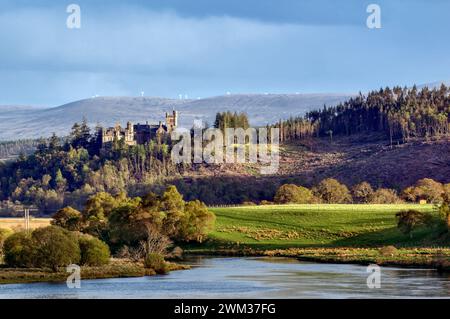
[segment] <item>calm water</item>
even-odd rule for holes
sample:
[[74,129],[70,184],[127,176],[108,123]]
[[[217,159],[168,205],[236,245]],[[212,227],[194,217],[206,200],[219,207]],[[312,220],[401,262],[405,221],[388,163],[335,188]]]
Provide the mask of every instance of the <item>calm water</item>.
[[381,289],[368,289],[366,283],[366,267],[355,265],[304,263],[290,258],[219,258],[197,257],[186,262],[194,266],[191,270],[173,272],[168,275],[148,277],[93,280],[82,281],[80,289],[68,289],[65,283],[47,283],[0,285],[0,298],[170,298],[414,298],[419,297],[442,298],[450,298],[450,275],[439,275],[435,270],[415,269],[406,269],[382,267]]

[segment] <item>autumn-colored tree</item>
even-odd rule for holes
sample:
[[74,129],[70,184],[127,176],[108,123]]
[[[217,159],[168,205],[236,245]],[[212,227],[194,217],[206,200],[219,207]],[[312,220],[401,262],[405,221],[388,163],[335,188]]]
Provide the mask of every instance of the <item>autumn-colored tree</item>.
[[79,211],[72,208],[72,207],[68,206],[59,210],[52,218],[51,224],[57,226],[64,228],[71,231],[80,231],[83,225],[82,215]]
[[285,184],[279,187],[274,198],[274,202],[280,204],[287,204],[291,203],[302,204],[306,204],[314,202],[314,196],[311,190],[304,187],[291,184]]
[[416,184],[410,187],[406,188],[403,192],[402,196],[406,199],[410,201],[417,202],[421,200],[425,200],[430,203],[438,203],[443,201],[443,196],[445,192],[444,186],[440,183],[428,178],[424,178],[416,182]]
[[412,231],[418,227],[425,225],[429,225],[432,219],[432,216],[426,213],[421,212],[416,210],[410,210],[406,211],[401,211],[396,214],[397,222],[397,226],[400,231],[406,235],[409,235],[412,239]]
[[383,188],[380,188],[375,191],[370,197],[369,203],[374,204],[397,204],[402,202],[400,198],[398,196],[395,190]]
[[193,241],[202,242],[210,230],[211,231],[213,229],[215,220],[215,215],[209,211],[205,204],[197,200],[186,203],[183,218],[182,216],[179,232],[178,238],[187,241]]
[[366,182],[363,182],[356,185],[352,188],[352,196],[355,201],[359,203],[369,203],[374,191],[370,184]]
[[340,183],[335,179],[329,178],[320,182],[317,186],[313,188],[313,193],[323,201],[323,202],[336,204],[349,203],[353,200],[348,189],[346,185]]
[[185,203],[181,194],[180,194],[175,186],[171,185],[166,190],[162,196],[160,205],[164,215],[162,227],[162,232],[170,237],[176,237],[178,232],[178,226],[181,222],[184,213]]

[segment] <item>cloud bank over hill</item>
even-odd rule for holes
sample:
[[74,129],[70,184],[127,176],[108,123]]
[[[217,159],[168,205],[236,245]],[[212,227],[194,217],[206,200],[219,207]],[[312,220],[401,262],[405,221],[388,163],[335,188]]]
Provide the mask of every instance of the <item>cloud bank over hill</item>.
[[[431,6],[425,1],[412,1],[405,4],[381,0],[383,28],[377,31],[366,29],[367,8],[358,1],[347,1],[343,4],[328,0],[305,2],[287,0],[282,3],[261,0],[248,2],[244,5],[236,0],[199,1],[194,4],[179,0],[163,1],[78,1],[81,7],[81,29],[66,29],[66,5],[47,0],[39,1],[5,1],[0,14],[0,37],[2,44],[0,55],[0,104],[57,105],[94,96],[139,96],[142,90],[146,96],[165,96],[175,98],[181,93],[192,98],[221,95],[226,92],[283,93],[293,92],[308,93],[346,92],[351,93],[376,89],[383,85],[413,85],[412,81],[424,82],[449,77],[445,72],[450,64],[449,45],[443,40],[450,25],[446,15],[450,8],[450,3],[442,1]],[[428,39],[424,46],[419,39]]]

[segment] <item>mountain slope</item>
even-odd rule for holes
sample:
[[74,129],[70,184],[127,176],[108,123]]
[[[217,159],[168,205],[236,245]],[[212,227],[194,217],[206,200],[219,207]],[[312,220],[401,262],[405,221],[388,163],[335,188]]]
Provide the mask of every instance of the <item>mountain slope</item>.
[[179,110],[180,116],[180,126],[191,127],[195,119],[200,119],[212,123],[217,112],[229,110],[246,112],[249,116],[252,125],[262,125],[293,116],[302,114],[306,111],[321,107],[325,104],[334,105],[349,99],[352,95],[338,94],[241,94],[237,95],[227,95],[195,100],[181,100],[151,97],[99,97],[77,101],[57,107],[44,109],[23,107],[6,107],[0,106],[0,140],[12,140],[24,138],[34,138],[49,136],[54,132],[60,135],[67,134],[74,122],[80,121],[84,115],[92,127],[99,123],[106,126],[113,125],[117,122],[124,123],[129,120],[135,123],[148,121],[155,124],[164,119],[164,113],[173,109]]

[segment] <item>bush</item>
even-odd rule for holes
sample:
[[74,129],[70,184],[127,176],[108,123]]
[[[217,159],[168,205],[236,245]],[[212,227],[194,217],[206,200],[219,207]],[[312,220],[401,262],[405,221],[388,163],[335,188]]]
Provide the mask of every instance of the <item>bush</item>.
[[446,183],[448,184],[444,184],[443,187],[444,193],[443,191],[443,196],[442,196],[444,201],[449,202],[450,202],[450,183]]
[[164,274],[168,272],[168,268],[163,256],[161,254],[157,253],[148,253],[144,260],[144,264],[145,268],[149,268],[153,269],[156,273],[160,274]]
[[245,201],[240,205],[245,206],[256,206],[257,204],[251,201]]
[[413,186],[406,188],[403,192],[402,196],[407,200],[415,202],[419,202],[421,200],[425,200],[430,203],[438,203],[443,201],[443,197],[445,194],[445,186],[440,183],[428,178],[425,178],[420,180]]
[[329,178],[320,182],[314,189],[314,194],[322,200],[323,202],[333,204],[340,204],[349,203],[353,200],[348,189],[345,185],[340,183],[335,179]]
[[109,263],[110,256],[110,252],[109,248],[105,243],[98,239],[94,237],[88,235],[84,235],[79,238],[79,244],[81,257],[80,261],[81,265],[96,266],[100,266],[105,265]]
[[34,255],[33,244],[32,240],[31,235],[24,231],[20,232],[17,232],[8,237],[5,241],[3,246],[4,258],[4,262],[10,267],[15,267],[19,268],[26,267],[33,267],[34,263]]
[[71,231],[80,231],[82,226],[82,214],[78,211],[69,206],[56,211],[57,212],[53,217],[51,224],[57,226],[64,228]]
[[397,194],[395,190],[382,188],[377,190],[371,195],[370,202],[372,204],[393,204],[402,203],[401,199],[397,196]]
[[5,241],[7,237],[11,235],[12,231],[11,231],[7,229],[1,229],[0,227],[0,256],[4,255],[3,254],[3,246]]
[[397,252],[398,251],[396,247],[391,245],[391,246],[380,247],[379,252],[382,256],[386,256],[386,257],[390,256],[394,256]]
[[296,204],[306,204],[314,202],[314,197],[311,191],[305,187],[299,186],[292,184],[285,184],[279,187],[274,198],[274,202],[278,204],[287,204],[291,203]]
[[34,253],[34,266],[42,268],[48,267],[57,272],[58,267],[70,265],[71,264],[78,264],[80,260],[80,250],[76,236],[68,231],[56,226],[49,226],[44,228],[40,228],[33,231],[32,236],[32,242]]
[[432,215],[424,213],[414,210],[409,210],[407,211],[401,211],[396,214],[397,222],[398,220],[397,226],[400,231],[406,235],[409,235],[412,239],[412,231],[416,228],[423,225],[429,225],[432,221]]
[[179,229],[177,238],[184,241],[190,241],[194,240],[200,242],[202,242],[210,230],[214,228],[215,219],[215,215],[211,212],[210,212],[205,204],[197,200],[193,200],[195,201],[190,201],[185,204],[184,214],[182,216],[179,224],[178,225]]
[[183,258],[183,249],[178,246],[176,246],[168,256],[168,258],[178,260],[182,260]]
[[450,205],[448,200],[446,200],[440,205],[439,209],[439,213],[441,218],[446,226],[448,231],[450,230]]
[[265,205],[273,205],[274,203],[270,201],[265,200],[261,200],[259,204],[260,205],[264,206]]
[[370,184],[366,182],[362,182],[362,183],[355,185],[352,189],[352,195],[354,200],[359,203],[369,203],[370,199],[374,192]]

